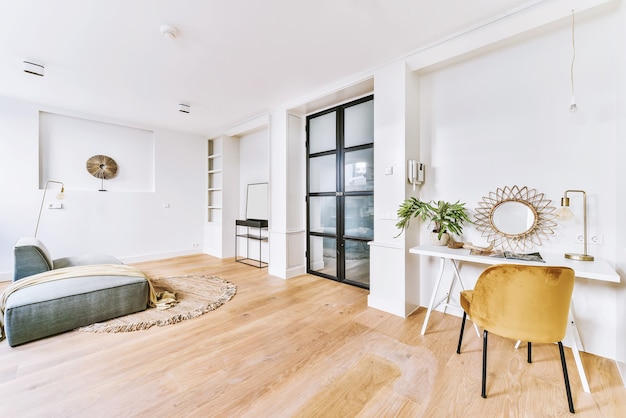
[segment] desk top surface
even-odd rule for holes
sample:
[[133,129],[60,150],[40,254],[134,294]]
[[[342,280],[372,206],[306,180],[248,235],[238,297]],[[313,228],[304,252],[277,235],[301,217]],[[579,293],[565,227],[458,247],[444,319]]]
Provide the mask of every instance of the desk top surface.
[[453,249],[446,246],[437,246],[430,244],[423,244],[409,249],[410,253],[451,259],[489,265],[498,264],[520,264],[546,266],[545,265],[570,267],[575,271],[576,277],[619,283],[621,278],[606,260],[597,258],[593,261],[579,261],[566,259],[563,254],[550,253],[539,251],[545,263],[540,262],[476,255],[470,254],[470,249]]

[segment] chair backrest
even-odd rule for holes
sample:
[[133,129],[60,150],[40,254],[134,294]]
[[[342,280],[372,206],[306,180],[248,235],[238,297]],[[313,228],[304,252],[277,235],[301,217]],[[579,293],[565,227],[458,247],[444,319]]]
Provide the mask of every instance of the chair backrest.
[[575,274],[571,268],[565,267],[533,266],[514,264],[503,264],[489,267],[478,278],[473,294],[469,314],[474,323],[492,333],[512,339],[542,343],[550,343],[560,341],[564,338],[567,326],[570,303],[573,290]]
[[39,239],[31,237],[25,237],[18,240],[14,247],[14,276],[13,281],[29,276],[51,270],[53,269],[53,261],[48,250],[45,246]]

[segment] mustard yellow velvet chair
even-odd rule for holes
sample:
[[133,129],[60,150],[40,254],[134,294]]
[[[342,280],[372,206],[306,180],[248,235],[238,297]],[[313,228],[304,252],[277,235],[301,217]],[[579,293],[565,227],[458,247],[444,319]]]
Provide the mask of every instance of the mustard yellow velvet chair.
[[570,302],[574,284],[574,272],[571,268],[563,267],[533,266],[514,264],[503,264],[489,267],[480,275],[473,290],[462,291],[460,297],[461,305],[464,311],[457,351],[459,355],[467,316],[483,330],[482,398],[486,398],[487,344],[488,332],[514,340],[527,341],[528,363],[532,362],[531,351],[532,343],[558,343],[570,412],[574,413],[574,409],[562,342],[566,332]]

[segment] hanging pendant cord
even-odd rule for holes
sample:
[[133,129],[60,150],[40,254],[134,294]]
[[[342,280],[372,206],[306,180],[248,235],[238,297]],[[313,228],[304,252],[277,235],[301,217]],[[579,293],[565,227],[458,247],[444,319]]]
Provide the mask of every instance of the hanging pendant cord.
[[572,8],[572,30],[571,34],[572,40],[572,52],[573,52],[570,72],[571,80],[571,89],[572,97],[574,97],[574,67],[576,52],[575,43],[575,39],[574,35],[575,31],[574,10]]

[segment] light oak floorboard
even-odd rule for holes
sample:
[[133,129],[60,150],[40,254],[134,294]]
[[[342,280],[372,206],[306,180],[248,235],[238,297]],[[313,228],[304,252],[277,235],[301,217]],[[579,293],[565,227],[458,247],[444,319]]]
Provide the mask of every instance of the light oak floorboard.
[[[165,276],[200,272],[217,275],[238,285],[236,297],[211,313],[174,325],[129,333],[97,334],[74,331],[12,348],[5,341],[0,344],[0,417],[173,417],[553,417],[569,415],[557,345],[533,345],[533,364],[526,364],[526,345],[515,351],[514,342],[491,335],[489,341],[487,400],[480,397],[481,341],[468,323],[461,355],[455,354],[461,318],[434,312],[426,334],[419,334],[426,311],[422,308],[406,319],[367,307],[367,290],[308,275],[286,280],[269,276],[266,270],[204,255],[197,255],[133,264],[152,276]],[[565,348],[577,417],[621,417],[626,412],[626,393],[613,360],[581,353],[593,393],[587,395],[582,389],[571,351]]]

